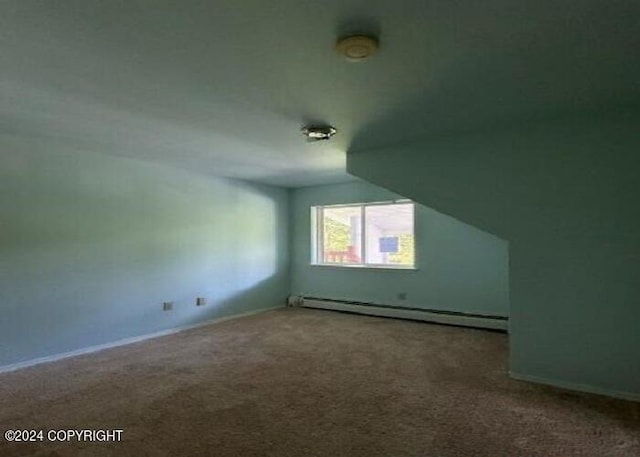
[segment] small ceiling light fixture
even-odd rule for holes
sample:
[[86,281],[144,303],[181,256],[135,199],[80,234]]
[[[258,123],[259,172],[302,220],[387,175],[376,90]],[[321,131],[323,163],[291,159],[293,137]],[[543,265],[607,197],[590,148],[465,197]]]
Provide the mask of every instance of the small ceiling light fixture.
[[365,60],[376,52],[379,46],[378,40],[374,37],[365,35],[354,35],[339,39],[336,45],[336,51],[345,57],[348,61],[359,62]]
[[307,140],[311,142],[316,141],[327,140],[331,138],[337,131],[334,127],[327,125],[314,125],[312,126],[306,126],[301,129],[301,131],[307,138]]

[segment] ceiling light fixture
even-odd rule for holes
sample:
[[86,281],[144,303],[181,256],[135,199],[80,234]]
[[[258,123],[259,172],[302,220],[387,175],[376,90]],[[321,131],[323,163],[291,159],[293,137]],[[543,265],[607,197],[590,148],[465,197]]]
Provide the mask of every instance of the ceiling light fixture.
[[327,140],[331,138],[337,131],[334,127],[327,125],[323,125],[319,126],[315,125],[313,126],[306,126],[301,129],[301,132],[307,137],[308,141],[316,141]]
[[363,35],[354,35],[339,39],[336,45],[336,51],[345,57],[348,61],[359,62],[365,60],[376,52],[379,45],[377,39],[371,36]]

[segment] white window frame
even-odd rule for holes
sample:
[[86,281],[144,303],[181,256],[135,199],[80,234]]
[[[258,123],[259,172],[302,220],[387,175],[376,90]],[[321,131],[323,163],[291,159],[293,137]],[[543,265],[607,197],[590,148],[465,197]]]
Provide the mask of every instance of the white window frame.
[[[339,268],[374,269],[401,270],[417,270],[417,251],[418,251],[416,231],[415,203],[407,199],[373,202],[336,204],[330,205],[319,205],[311,206],[311,265],[315,266]],[[367,207],[393,205],[395,204],[412,204],[413,214],[414,258],[414,265],[400,265],[367,263],[366,242],[366,232],[365,213]],[[360,251],[362,256],[363,262],[358,264],[336,263],[323,262],[323,243],[324,239],[323,226],[323,212],[325,208],[346,208],[344,207],[360,208],[361,228],[360,245]]]

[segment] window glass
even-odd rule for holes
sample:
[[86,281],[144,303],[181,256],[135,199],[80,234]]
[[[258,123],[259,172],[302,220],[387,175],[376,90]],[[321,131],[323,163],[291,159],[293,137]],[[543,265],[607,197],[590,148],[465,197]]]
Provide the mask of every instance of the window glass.
[[367,264],[393,265],[414,266],[414,221],[413,204],[397,204],[365,206],[366,241],[365,245],[366,253],[365,259]]
[[356,207],[349,206],[347,207],[327,207],[323,208],[322,227],[323,236],[322,245],[322,258],[324,263],[335,264],[358,264],[362,262],[362,208],[358,206]]
[[401,202],[360,204],[312,207],[313,227],[312,239],[315,244],[312,254],[314,264],[331,265],[363,266],[397,268],[413,268],[415,264],[414,207],[413,202]]

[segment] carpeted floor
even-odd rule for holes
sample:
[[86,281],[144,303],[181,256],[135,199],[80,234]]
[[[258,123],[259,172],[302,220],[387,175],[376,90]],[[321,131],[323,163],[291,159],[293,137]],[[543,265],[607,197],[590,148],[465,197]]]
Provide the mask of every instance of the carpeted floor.
[[[216,456],[251,457],[256,456],[399,457],[403,456],[546,457],[594,456],[601,457],[640,457],[640,404],[576,393],[511,380],[506,377],[507,335],[483,331],[303,309],[285,309],[230,321],[132,345],[0,375],[0,433],[8,429],[45,429],[45,442],[9,443],[0,437],[0,456]],[[122,442],[46,442],[46,431],[60,429],[123,429]]]

